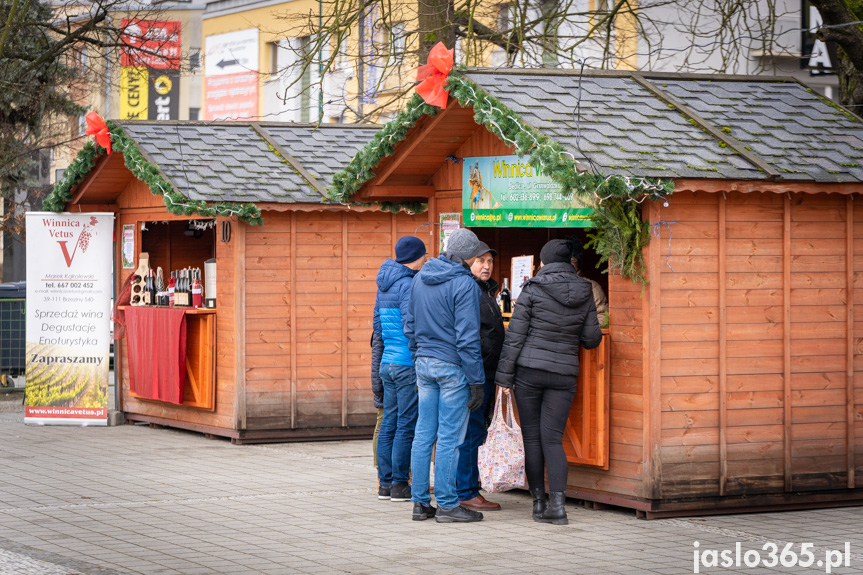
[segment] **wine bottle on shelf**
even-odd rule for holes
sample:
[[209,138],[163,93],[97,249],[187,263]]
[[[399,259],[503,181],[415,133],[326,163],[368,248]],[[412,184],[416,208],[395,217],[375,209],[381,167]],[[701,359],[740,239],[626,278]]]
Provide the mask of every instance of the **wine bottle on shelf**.
[[156,305],[155,296],[156,291],[155,288],[155,284],[153,270],[149,268],[145,283],[143,295],[144,301],[144,305]]
[[182,307],[189,307],[189,295],[187,289],[188,282],[187,271],[185,268],[178,271],[178,283],[175,292],[175,305]]
[[175,272],[171,271],[167,289],[168,293],[168,305],[173,308],[174,305],[174,298],[176,282]]
[[183,305],[183,283],[182,270],[178,269],[176,272],[175,297],[175,306],[182,307]]
[[500,291],[500,297],[502,305],[502,313],[511,313],[512,309],[512,304],[511,293],[508,287],[508,278],[503,278],[503,286]]
[[156,301],[156,305],[163,306],[167,305],[166,298],[167,300],[167,294],[164,279],[163,271],[161,267],[157,267],[155,279]]
[[196,268],[193,272],[193,278],[191,290],[192,300],[192,306],[196,309],[202,307],[202,289],[200,279],[200,270]]

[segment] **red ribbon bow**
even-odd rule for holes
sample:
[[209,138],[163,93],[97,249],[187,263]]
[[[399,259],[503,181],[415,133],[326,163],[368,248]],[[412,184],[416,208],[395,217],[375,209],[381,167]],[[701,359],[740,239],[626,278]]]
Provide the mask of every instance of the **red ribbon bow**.
[[104,120],[94,111],[92,111],[85,116],[86,122],[86,135],[95,135],[95,141],[106,150],[109,156],[111,153],[111,142],[110,133]]
[[454,49],[447,50],[442,42],[438,42],[429,53],[427,64],[419,67],[416,80],[422,82],[416,87],[416,91],[427,104],[436,106],[445,109],[449,94],[445,87],[446,79],[453,66],[454,56]]

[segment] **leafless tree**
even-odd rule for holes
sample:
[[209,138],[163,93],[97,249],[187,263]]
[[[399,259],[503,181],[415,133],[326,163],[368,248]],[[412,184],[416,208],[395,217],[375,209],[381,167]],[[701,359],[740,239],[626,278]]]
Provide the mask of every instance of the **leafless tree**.
[[820,12],[824,24],[817,33],[822,40],[835,42],[838,47],[839,58],[838,69],[840,102],[858,116],[863,117],[863,3],[857,0],[809,0]]
[[[421,0],[399,4],[389,0],[322,0],[321,11],[307,14],[286,13],[279,33],[287,38],[305,37],[302,51],[296,51],[291,65],[279,71],[293,82],[312,67],[317,81],[357,63],[347,74],[359,85],[360,95],[352,100],[344,88],[338,95],[324,89],[323,99],[337,100],[358,119],[381,119],[381,112],[406,96],[413,83],[416,66],[426,61],[430,48],[439,41],[456,49],[457,64],[507,67],[614,68],[754,74],[768,71],[777,73],[775,61],[766,56],[798,52],[802,29],[800,5],[796,0],[489,0]],[[860,4],[849,0],[811,0],[823,12],[825,24],[836,22],[843,26],[824,27],[821,34],[843,46],[840,76],[850,78],[840,84],[843,101],[861,108],[847,97],[854,89],[863,94],[863,81],[852,81],[845,70],[854,57],[863,58],[863,34],[859,25],[847,25],[858,17],[849,6]],[[338,83],[342,87],[348,82],[342,77]],[[798,69],[799,58],[792,63]],[[289,98],[287,89],[281,97]]]
[[45,174],[50,154],[64,146],[79,146],[84,136],[82,120],[89,91],[96,77],[103,87],[108,61],[118,61],[121,49],[133,57],[158,54],[158,45],[151,42],[145,48],[129,44],[128,23],[159,17],[159,7],[129,11],[129,4],[120,0],[96,0],[92,2],[69,0],[54,4],[40,0],[0,0],[0,197],[5,207],[0,223],[0,231],[21,232],[23,225],[22,203],[29,205],[47,192]]

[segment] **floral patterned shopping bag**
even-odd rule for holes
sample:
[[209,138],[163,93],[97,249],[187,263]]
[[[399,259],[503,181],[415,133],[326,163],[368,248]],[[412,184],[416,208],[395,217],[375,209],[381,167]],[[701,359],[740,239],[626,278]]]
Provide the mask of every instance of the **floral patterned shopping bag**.
[[504,419],[502,405],[504,395],[502,389],[498,387],[493,417],[485,443],[479,447],[478,464],[482,488],[490,493],[507,491],[518,488],[526,488],[524,447],[521,430],[514,417],[511,396],[506,396],[507,414]]

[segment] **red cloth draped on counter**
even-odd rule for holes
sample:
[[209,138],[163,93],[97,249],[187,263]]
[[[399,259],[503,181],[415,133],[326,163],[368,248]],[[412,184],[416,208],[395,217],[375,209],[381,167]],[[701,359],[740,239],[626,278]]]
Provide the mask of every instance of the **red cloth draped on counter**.
[[160,400],[182,405],[186,374],[186,317],[183,309],[169,308],[135,307],[125,307],[126,329],[129,361],[130,391],[143,398]]

